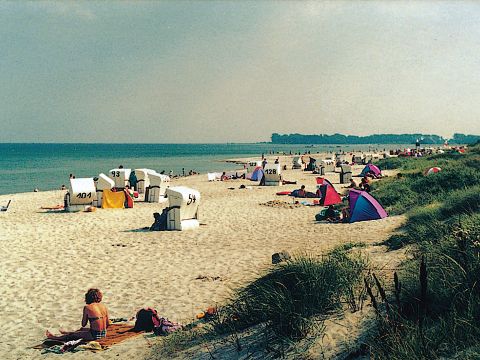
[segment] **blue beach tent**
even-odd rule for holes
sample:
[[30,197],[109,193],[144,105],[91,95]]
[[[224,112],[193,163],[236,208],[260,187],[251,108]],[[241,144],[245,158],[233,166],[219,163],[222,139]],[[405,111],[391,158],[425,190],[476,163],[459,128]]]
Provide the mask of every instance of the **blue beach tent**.
[[262,178],[264,174],[263,168],[260,166],[259,166],[255,168],[255,169],[252,173],[247,175],[247,178],[252,181],[260,181]]
[[371,195],[368,192],[354,189],[349,191],[350,218],[350,223],[361,221],[373,220],[380,219],[387,217],[388,215],[387,213],[375,198]]

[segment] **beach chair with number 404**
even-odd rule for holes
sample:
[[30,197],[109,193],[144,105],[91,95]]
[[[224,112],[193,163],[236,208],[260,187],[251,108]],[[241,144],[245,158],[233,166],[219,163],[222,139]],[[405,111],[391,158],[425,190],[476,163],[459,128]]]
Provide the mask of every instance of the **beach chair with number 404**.
[[0,211],[7,211],[11,202],[11,200],[9,200],[6,206],[0,206]]

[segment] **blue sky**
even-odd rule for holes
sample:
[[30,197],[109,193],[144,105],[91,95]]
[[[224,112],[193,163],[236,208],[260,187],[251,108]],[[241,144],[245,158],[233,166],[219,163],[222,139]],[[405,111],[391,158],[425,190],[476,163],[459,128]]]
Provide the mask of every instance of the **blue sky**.
[[0,142],[248,142],[268,140],[271,133],[341,133],[354,134],[424,132],[449,136],[455,132],[480,133],[480,2],[341,2],[273,1],[65,2],[54,2],[0,2]]

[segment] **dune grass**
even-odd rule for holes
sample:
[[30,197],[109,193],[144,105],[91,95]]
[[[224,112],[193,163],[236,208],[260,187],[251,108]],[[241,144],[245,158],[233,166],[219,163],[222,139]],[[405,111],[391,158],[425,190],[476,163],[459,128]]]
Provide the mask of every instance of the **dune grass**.
[[478,185],[451,192],[448,196],[445,197],[443,205],[441,209],[440,214],[442,219],[447,219],[451,217],[464,214],[467,215],[476,213],[480,211],[480,185]]
[[[407,224],[400,231],[385,242],[392,249],[396,249],[408,244],[412,244],[439,238],[448,230],[450,224],[461,215],[471,214],[479,210],[480,196],[480,157],[478,151],[480,145],[475,145],[469,149],[466,154],[450,153],[435,155],[419,159],[411,158],[402,158],[396,163],[402,171],[398,176],[386,179],[376,183],[372,193],[385,207],[388,212],[393,215],[406,213],[408,218]],[[442,171],[436,174],[425,176],[424,171],[431,167],[440,165],[438,161],[442,162]],[[394,158],[382,160],[394,162]]]
[[211,321],[199,328],[194,327],[171,335],[153,349],[152,358],[158,358],[166,354],[172,354],[210,341],[228,341],[238,354],[245,349],[246,340],[240,334],[244,334],[246,329],[256,329],[257,335],[267,340],[263,346],[268,346],[268,351],[281,352],[277,349],[294,349],[297,342],[306,337],[313,331],[317,334],[323,330],[323,321],[328,315],[342,310],[345,305],[353,309],[357,307],[360,286],[363,272],[367,265],[367,259],[356,249],[363,247],[362,243],[349,243],[320,257],[305,255],[295,257],[287,262],[276,265],[255,281],[238,290],[226,304],[218,307],[217,314]]
[[[424,177],[409,174],[408,190],[421,196],[407,213],[408,219],[401,232],[391,237],[386,243],[393,249],[409,244],[415,245],[411,250],[412,257],[403,264],[390,295],[371,300],[384,305],[376,306],[378,318],[376,331],[368,342],[371,359],[428,359],[447,358],[470,359],[479,358],[480,325],[480,183],[478,144],[465,155],[445,154],[440,158],[449,161],[442,173]],[[401,178],[380,186],[377,194],[380,198],[387,189],[395,191],[395,181],[405,181]],[[389,202],[394,209],[403,209],[405,202],[400,199]],[[438,160],[440,155],[430,160]]]
[[[446,196],[454,190],[465,189],[480,184],[480,173],[479,169],[466,165],[471,162],[480,162],[480,159],[471,158],[457,163],[449,163],[440,173],[424,176],[425,169],[423,166],[405,173],[401,173],[396,177],[391,178],[375,183],[372,194],[385,206],[386,210],[393,214],[399,214],[407,212],[416,207],[426,205],[436,201],[443,201]],[[432,162],[429,167],[434,166]],[[416,163],[415,159],[410,160]]]
[[360,281],[362,271],[366,265],[366,260],[361,256],[353,256],[343,249],[336,249],[319,259],[309,256],[301,256],[271,269],[268,273],[239,291],[229,304],[224,309],[225,313],[224,320],[217,325],[217,330],[222,331],[232,328],[241,329],[261,323],[266,323],[268,329],[279,337],[286,337],[290,339],[297,339],[305,337],[316,320],[320,317],[341,309],[343,303],[354,303],[354,291]]
[[408,213],[408,221],[402,228],[400,232],[393,235],[384,243],[392,249],[397,249],[408,244],[417,244],[426,241],[435,242],[448,232],[452,227],[466,216],[477,213],[480,209],[480,186],[479,185],[457,190],[445,194],[442,202],[436,201],[422,207],[417,206],[412,208]]
[[[480,275],[480,214],[465,216],[461,222],[452,226],[444,235],[432,242],[424,242],[420,244],[413,258],[405,263],[399,275],[401,286],[401,294],[393,294],[385,301],[390,303],[390,311],[379,311],[377,332],[369,342],[372,358],[405,359],[435,359],[443,357],[454,357],[457,352],[466,351],[480,342],[480,285],[479,281]],[[421,265],[424,258],[424,281],[422,281]]]

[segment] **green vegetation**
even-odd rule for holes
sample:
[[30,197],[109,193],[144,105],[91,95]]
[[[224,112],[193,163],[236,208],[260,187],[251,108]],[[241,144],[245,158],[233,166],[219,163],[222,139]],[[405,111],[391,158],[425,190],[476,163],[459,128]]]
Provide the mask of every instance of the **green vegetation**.
[[[414,134],[377,134],[365,136],[361,136],[337,134],[330,135],[324,134],[283,134],[273,133],[271,136],[271,142],[275,144],[413,144],[420,138],[422,144],[443,144],[446,140],[444,137],[436,135]],[[480,136],[474,135],[454,134],[453,138],[449,140],[452,144],[472,144],[479,140]]]
[[[444,159],[437,158],[442,155],[451,156],[446,154],[417,159],[405,158],[400,159],[396,158],[381,160],[378,165],[384,169],[386,164],[391,169],[395,168],[401,171],[395,178],[390,178],[377,183],[373,190],[373,194],[391,214],[401,214],[420,206],[424,206],[436,202],[442,202],[453,190],[464,189],[480,184],[480,173],[479,168],[480,156],[473,154],[460,155],[459,160]],[[442,172],[428,176],[424,176],[424,172],[428,169],[437,166],[442,167]]]
[[[469,347],[474,346],[480,341],[480,328],[478,324],[480,317],[480,285],[478,281],[480,274],[480,214],[466,215],[461,222],[453,225],[443,235],[432,237],[432,241],[425,241],[418,246],[412,259],[404,263],[399,275],[401,290],[386,299],[385,304],[389,304],[389,308],[383,307],[378,309],[378,331],[369,343],[373,358],[406,359],[435,359],[443,357],[452,357],[460,351],[467,351]],[[479,350],[469,349],[470,356]],[[422,257],[424,266],[422,272]]]
[[[420,175],[424,167],[423,160],[431,161],[431,167],[439,160],[439,156],[421,160],[422,167],[379,185],[375,192],[376,197],[387,202],[389,208],[396,212],[407,210],[407,222],[400,233],[391,237],[386,243],[392,248],[398,248],[407,244],[415,245],[411,248],[412,257],[402,264],[391,294],[378,297],[372,296],[378,316],[378,327],[368,342],[371,357],[381,359],[432,359],[443,358],[480,359],[480,349],[478,345],[480,338],[480,234],[480,175],[478,169],[480,163],[479,146],[475,145],[466,155],[452,157],[446,154],[440,160],[449,160],[443,172],[425,177]],[[411,168],[417,159],[411,159],[409,164],[400,164],[402,169]],[[408,195],[406,200],[396,192],[393,196],[387,192],[403,191]]]
[[319,259],[307,256],[297,258],[274,268],[267,274],[240,290],[230,304],[225,307],[225,319],[217,325],[217,330],[229,329],[233,326],[238,330],[262,323],[277,336],[296,339],[305,337],[315,320],[341,308],[342,302],[354,303],[354,290],[361,279],[361,273],[367,264],[362,257],[354,257],[341,249],[337,249]]
[[[363,339],[367,339],[350,355],[368,352],[371,359],[435,359],[439,358],[480,359],[480,215],[480,143],[461,155],[449,153],[422,158],[383,159],[379,166],[399,169],[399,175],[383,179],[375,184],[373,195],[393,214],[406,214],[407,220],[402,228],[384,243],[392,250],[409,245],[408,258],[394,275],[393,283],[377,277],[357,249],[363,247],[363,243],[346,243],[320,258],[302,256],[271,268],[265,275],[238,291],[228,303],[220,308],[217,314],[206,327],[168,338],[165,346],[160,351],[167,349],[175,351],[213,339],[229,339],[239,354],[248,338],[263,338],[265,348],[279,356],[285,355],[284,350],[302,352],[300,339],[321,336],[323,320],[333,313],[341,312],[346,304],[356,310],[367,293],[377,316],[373,328]],[[425,176],[423,171],[434,166],[443,167],[440,173]],[[254,335],[244,335],[254,329]]]
[[355,249],[365,246],[361,243],[349,243],[318,258],[306,255],[296,257],[289,261],[274,266],[263,276],[238,291],[226,305],[218,307],[216,316],[200,328],[193,326],[188,330],[172,334],[153,350],[152,358],[168,355],[211,341],[226,342],[238,353],[247,347],[252,347],[248,336],[244,341],[240,334],[249,329],[256,329],[255,338],[266,339],[262,346],[267,346],[269,352],[284,353],[285,348],[292,349],[290,345],[306,337],[309,333],[321,331],[323,322],[328,315],[342,310],[345,305],[356,309],[358,292],[361,288],[362,274],[367,265],[365,257]]

